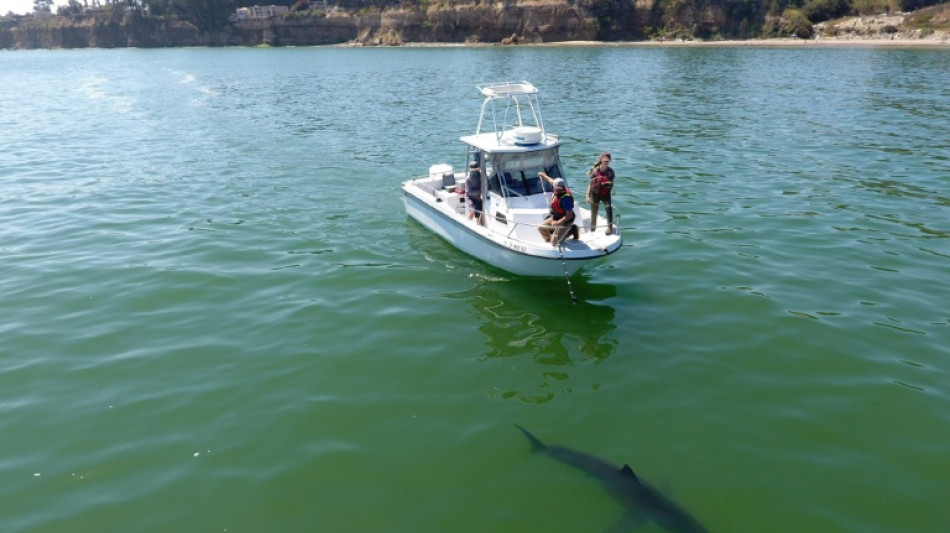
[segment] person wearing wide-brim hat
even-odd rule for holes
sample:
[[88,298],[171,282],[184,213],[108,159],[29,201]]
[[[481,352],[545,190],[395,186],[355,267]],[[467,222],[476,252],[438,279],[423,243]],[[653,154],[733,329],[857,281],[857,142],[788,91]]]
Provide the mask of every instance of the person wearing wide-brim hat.
[[574,222],[575,218],[573,197],[563,178],[552,179],[542,171],[537,175],[551,183],[554,191],[549,214],[538,228],[544,240],[556,246],[560,243],[566,232],[570,231],[575,240],[579,238],[579,231]]

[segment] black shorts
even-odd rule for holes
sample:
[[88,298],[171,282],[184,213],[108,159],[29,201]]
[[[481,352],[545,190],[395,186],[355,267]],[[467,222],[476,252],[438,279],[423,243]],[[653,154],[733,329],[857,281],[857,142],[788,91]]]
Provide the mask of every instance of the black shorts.
[[604,194],[591,190],[589,197],[590,202],[593,204],[605,203],[606,204],[611,203],[611,195],[609,191]]

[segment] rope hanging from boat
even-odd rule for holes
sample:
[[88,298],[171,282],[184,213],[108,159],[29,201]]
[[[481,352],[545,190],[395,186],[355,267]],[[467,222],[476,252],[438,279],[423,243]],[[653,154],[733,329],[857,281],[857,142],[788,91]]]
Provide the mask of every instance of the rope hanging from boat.
[[569,293],[572,301],[572,305],[577,305],[578,300],[574,293],[572,283],[568,269],[566,265],[566,261],[563,254],[563,245],[559,241],[557,247],[559,256],[567,283],[569,289]]

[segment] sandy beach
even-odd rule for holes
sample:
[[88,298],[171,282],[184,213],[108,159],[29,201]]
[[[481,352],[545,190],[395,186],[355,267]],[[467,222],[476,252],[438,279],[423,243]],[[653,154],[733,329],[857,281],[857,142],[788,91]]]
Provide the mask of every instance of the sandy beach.
[[[891,48],[950,48],[950,35],[941,39],[927,38],[865,38],[843,37],[823,37],[812,39],[780,38],[740,40],[726,40],[704,41],[700,40],[636,41],[566,41],[531,43],[521,43],[510,45],[504,45],[497,43],[451,43],[447,42],[435,43],[406,42],[397,46],[422,48],[431,47],[482,47],[505,46],[550,47],[725,47],[769,47],[782,48],[805,47],[811,48],[868,47]],[[363,43],[344,43],[333,46],[342,47],[362,47],[367,45]]]
[[823,37],[815,39],[775,38],[767,39],[703,41],[699,40],[665,41],[604,42],[600,41],[569,41],[546,43],[537,43],[530,46],[607,46],[660,47],[739,47],[743,46],[756,47],[950,47],[950,38],[945,38],[941,40],[917,38],[918,39],[898,38],[893,39],[871,38],[864,39],[839,37]]

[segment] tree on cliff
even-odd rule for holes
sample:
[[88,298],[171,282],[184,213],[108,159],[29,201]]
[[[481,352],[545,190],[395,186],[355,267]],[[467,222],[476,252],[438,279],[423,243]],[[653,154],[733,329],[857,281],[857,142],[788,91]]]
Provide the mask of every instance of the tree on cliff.
[[64,16],[73,15],[78,15],[82,13],[84,5],[77,0],[68,0],[67,5],[61,5],[58,9],[56,14]]
[[49,14],[53,11],[51,9],[54,3],[54,0],[34,0],[33,4],[34,6],[34,12],[41,13]]
[[146,10],[153,16],[169,16],[194,23],[202,31],[212,31],[219,30],[228,24],[228,18],[236,9],[235,0],[143,0]]

